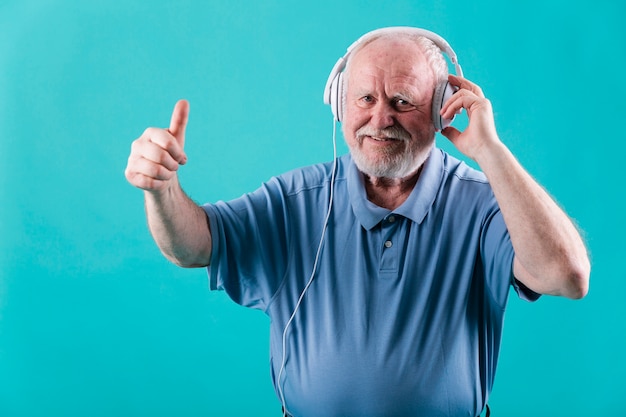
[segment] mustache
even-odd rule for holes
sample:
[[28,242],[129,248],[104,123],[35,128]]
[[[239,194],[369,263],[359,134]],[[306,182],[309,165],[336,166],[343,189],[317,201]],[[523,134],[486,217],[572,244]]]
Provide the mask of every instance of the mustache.
[[369,126],[364,126],[360,128],[356,131],[355,135],[359,140],[366,136],[383,139],[399,140],[404,141],[409,141],[411,137],[408,131],[400,126],[394,125],[381,129],[376,129]]

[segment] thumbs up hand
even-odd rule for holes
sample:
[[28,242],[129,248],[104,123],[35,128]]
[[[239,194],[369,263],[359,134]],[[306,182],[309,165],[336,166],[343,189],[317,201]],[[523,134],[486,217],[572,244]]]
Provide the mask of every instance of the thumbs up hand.
[[127,180],[134,186],[149,192],[157,193],[166,190],[171,184],[180,165],[184,165],[187,161],[187,157],[184,151],[185,131],[189,114],[189,103],[185,100],[180,100],[176,104],[172,114],[169,129],[151,128],[146,129],[140,137],[133,142],[125,173]]

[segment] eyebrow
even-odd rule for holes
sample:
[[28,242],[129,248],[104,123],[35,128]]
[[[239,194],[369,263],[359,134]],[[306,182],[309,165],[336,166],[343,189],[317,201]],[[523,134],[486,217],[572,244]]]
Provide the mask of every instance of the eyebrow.
[[[415,103],[415,98],[412,94],[404,92],[396,92],[389,98],[394,99],[400,99],[405,100],[412,103]],[[366,89],[362,89],[358,90],[355,90],[353,94],[355,97],[359,97],[375,95],[376,94],[370,91],[372,90]]]
[[415,100],[413,96],[409,94],[403,93],[395,93],[392,97],[392,99],[399,99],[404,100],[410,103],[415,104]]

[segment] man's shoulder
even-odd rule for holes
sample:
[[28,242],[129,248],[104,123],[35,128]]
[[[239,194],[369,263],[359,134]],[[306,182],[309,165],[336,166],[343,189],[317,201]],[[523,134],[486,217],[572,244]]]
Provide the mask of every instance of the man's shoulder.
[[305,191],[329,187],[333,176],[333,169],[335,169],[335,182],[341,182],[345,177],[345,168],[350,161],[349,155],[345,155],[336,159],[337,166],[335,167],[335,162],[332,161],[305,166],[288,171],[272,179],[278,182],[287,195],[292,195],[301,193]]
[[487,178],[483,172],[468,165],[463,161],[441,150],[442,164],[442,179],[440,191],[440,196],[446,195],[446,201],[455,201],[455,204],[468,205],[474,205],[485,207],[485,204],[490,207],[496,204],[491,186]]
[[437,150],[442,153],[442,164],[444,173],[452,179],[464,182],[483,184],[489,185],[488,180],[483,172],[468,165],[463,161],[440,149]]

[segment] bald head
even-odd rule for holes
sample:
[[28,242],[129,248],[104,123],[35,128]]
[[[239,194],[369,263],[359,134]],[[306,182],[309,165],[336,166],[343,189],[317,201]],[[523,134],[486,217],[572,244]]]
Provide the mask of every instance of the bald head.
[[[414,33],[402,31],[383,33],[371,37],[356,46],[352,52],[348,57],[344,74],[344,82],[347,83],[349,78],[350,69],[354,64],[354,59],[362,50],[367,48],[373,44],[389,51],[400,48],[407,48],[407,51],[414,51],[420,55],[430,69],[434,78],[433,90],[438,83],[447,81],[448,71],[447,64],[438,46],[431,40],[423,36]],[[391,59],[390,53],[386,59]]]

